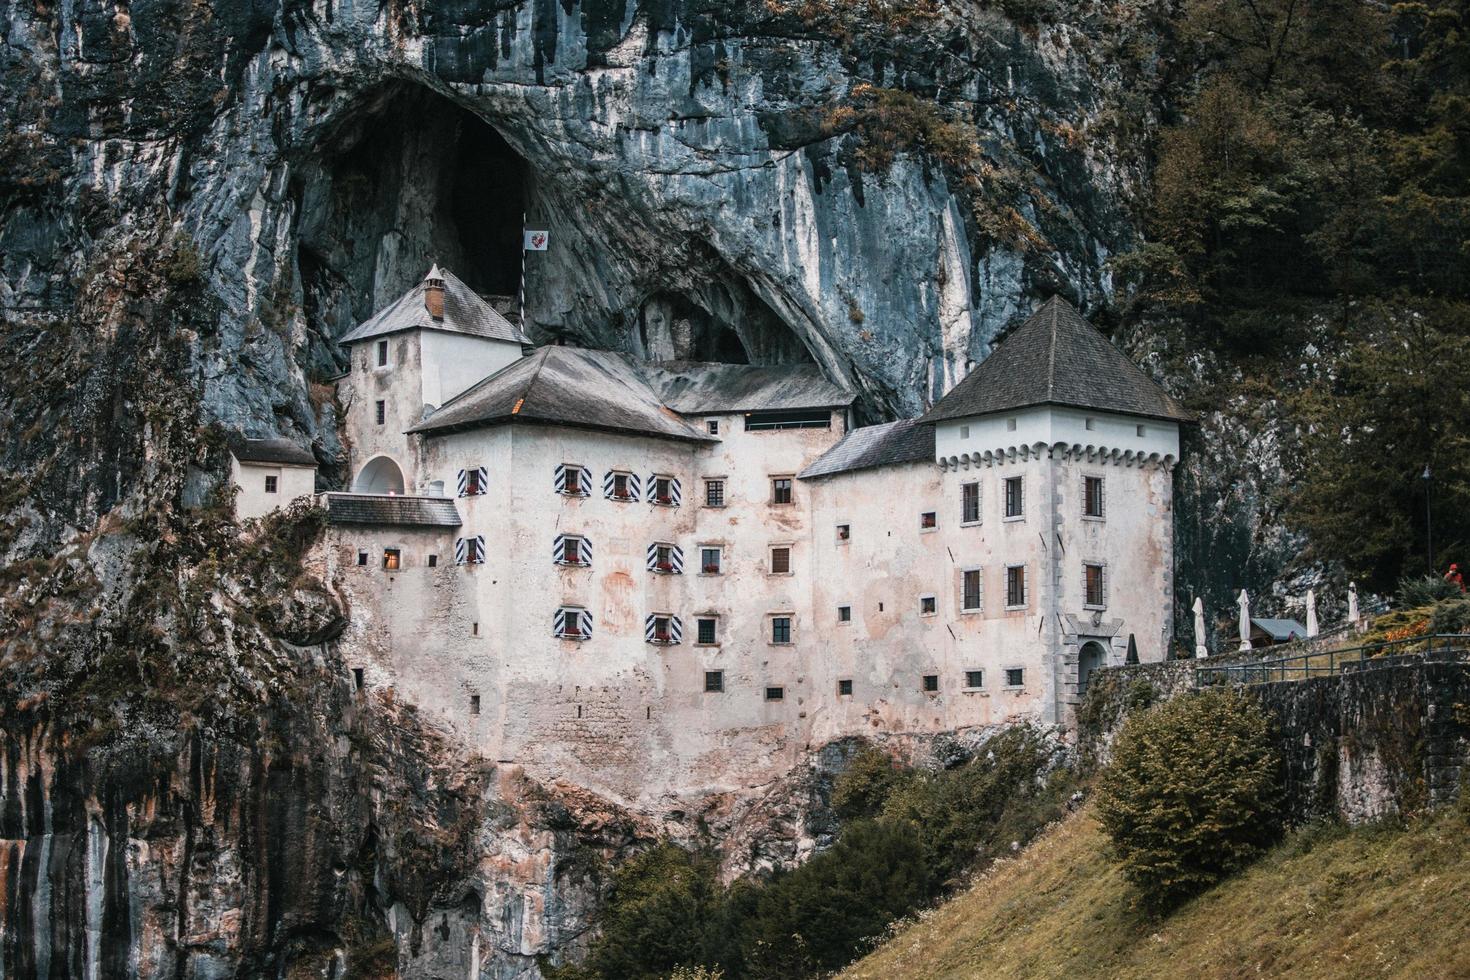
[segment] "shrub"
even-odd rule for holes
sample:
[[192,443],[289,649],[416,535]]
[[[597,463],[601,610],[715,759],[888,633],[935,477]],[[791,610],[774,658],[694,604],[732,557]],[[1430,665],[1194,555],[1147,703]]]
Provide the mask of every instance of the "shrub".
[[876,816],[892,792],[909,778],[909,773],[899,768],[891,757],[881,749],[871,745],[863,748],[853,757],[846,771],[840,774],[835,781],[831,801],[834,812],[843,821]]
[[1248,864],[1276,839],[1281,830],[1282,772],[1269,721],[1255,702],[1235,691],[1211,691],[1173,700],[1127,721],[1115,742],[1113,763],[1101,778],[1098,797],[1098,817],[1121,859],[1125,876],[1143,891],[1144,904],[1155,912],[1164,911]]
[[1456,584],[1434,575],[1418,577],[1406,577],[1400,580],[1397,593],[1397,605],[1403,608],[1414,608],[1432,605],[1443,600],[1461,598],[1464,594]]

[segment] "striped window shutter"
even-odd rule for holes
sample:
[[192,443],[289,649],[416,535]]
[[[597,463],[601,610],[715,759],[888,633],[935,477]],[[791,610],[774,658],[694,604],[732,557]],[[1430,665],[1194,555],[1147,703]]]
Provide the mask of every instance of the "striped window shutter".
[[[585,565],[592,565],[592,547],[587,537],[577,538],[578,560]],[[553,549],[553,561],[558,564],[565,563],[565,548],[568,535],[560,534],[554,538]]]
[[1099,490],[1100,516],[1105,518],[1107,514],[1106,483],[1106,479],[1102,477],[1099,481]]
[[592,565],[592,547],[589,539],[585,538],[579,539],[579,548],[581,561],[586,565]]
[[629,473],[628,478],[630,496],[634,500],[640,499],[641,495],[641,490],[639,480],[635,474]]
[[566,535],[560,534],[555,536],[553,546],[553,562],[559,564],[564,561],[564,551]]
[[487,467],[481,466],[477,468],[478,478],[478,493],[483,494],[488,492],[488,471]]
[[[682,642],[682,621],[676,616],[648,615],[645,621],[645,642],[675,645]],[[661,640],[657,638],[657,621],[662,618],[667,620],[668,626],[668,632],[667,639]]]
[[565,492],[567,468],[565,464],[558,464],[555,469],[554,476],[554,491],[560,493]]
[[682,497],[681,490],[681,484],[679,478],[670,478],[670,494],[672,502],[674,506],[680,506]]
[[655,571],[657,564],[657,555],[659,544],[655,543],[649,545],[646,552],[646,568],[650,571]]
[[578,638],[589,638],[592,634],[592,616],[589,610],[569,607],[561,607],[555,613],[553,619],[553,635],[558,636],[565,636],[570,629],[576,629]]
[[605,475],[603,483],[603,494],[605,498],[611,498],[613,494],[614,480],[615,475],[612,471],[608,471]]
[[484,535],[477,535],[471,541],[471,562],[476,563],[484,563],[486,555],[485,540]]
[[[684,557],[682,548],[676,545],[657,542],[648,546],[646,553],[646,566],[648,570],[672,574],[682,574],[684,565]],[[668,548],[669,569],[663,570],[658,568],[658,551],[661,546]]]
[[468,484],[468,472],[464,469],[459,469],[457,476],[457,496],[462,497],[467,496]]
[[[681,504],[682,491],[680,481],[674,477],[664,477],[668,485],[668,491],[669,505],[677,506]],[[647,498],[650,503],[658,502],[656,495],[657,482],[659,478],[659,474],[650,474],[647,479],[648,496]]]
[[461,537],[456,539],[455,544],[455,560],[456,564],[465,564],[468,559],[468,539]]

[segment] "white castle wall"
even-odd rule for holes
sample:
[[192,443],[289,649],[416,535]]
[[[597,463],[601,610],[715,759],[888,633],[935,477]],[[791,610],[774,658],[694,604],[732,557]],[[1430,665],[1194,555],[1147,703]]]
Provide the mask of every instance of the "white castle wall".
[[[248,461],[243,462],[231,456],[232,485],[237,488],[235,500],[235,514],[242,520],[262,517],[279,508],[286,507],[299,498],[312,495],[315,490],[315,465],[297,465]],[[265,492],[267,476],[275,476],[277,489],[274,493]]]

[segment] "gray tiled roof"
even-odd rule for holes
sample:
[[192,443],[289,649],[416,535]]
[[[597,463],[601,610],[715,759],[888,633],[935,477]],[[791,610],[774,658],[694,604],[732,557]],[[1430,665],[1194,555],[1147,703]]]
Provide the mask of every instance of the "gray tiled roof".
[[923,461],[933,462],[935,457],[935,429],[914,419],[907,419],[853,430],[798,475],[802,479],[818,478],[870,468]]
[[687,414],[839,407],[851,404],[856,397],[853,392],[828,380],[817,365],[753,366],[706,362],[672,361],[646,366],[643,370],[664,403],[676,412]]
[[307,466],[316,467],[317,460],[311,451],[283,438],[251,439],[237,436],[229,440],[230,450],[237,460],[244,462]]
[[555,346],[545,348],[508,366],[449,401],[409,431],[431,433],[508,421],[568,425],[695,441],[715,441],[706,432],[689,424],[664,406],[639,369],[627,356],[611,352]]
[[1294,619],[1252,618],[1251,623],[1264,631],[1276,641],[1283,641],[1293,638],[1305,638],[1307,634],[1306,628]]
[[532,343],[527,336],[454,275],[436,268],[445,283],[444,319],[437,321],[430,317],[424,302],[424,291],[428,276],[378,313],[343,336],[338,343],[349,344],[410,329],[430,329],[528,344]]
[[1195,421],[1190,413],[1058,295],[1048,301],[922,417],[922,422],[933,422],[1049,404],[1106,411],[1183,422]]
[[329,522],[336,524],[360,524],[441,527],[458,527],[461,522],[454,500],[450,498],[394,495],[375,495],[351,493],[332,493],[326,495]]

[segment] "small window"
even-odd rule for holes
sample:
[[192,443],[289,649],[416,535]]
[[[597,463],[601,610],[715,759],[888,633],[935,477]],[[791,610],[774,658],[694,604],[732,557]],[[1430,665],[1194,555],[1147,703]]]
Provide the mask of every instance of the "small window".
[[708,575],[718,575],[722,573],[722,549],[718,547],[701,547],[701,573]]
[[655,570],[660,571],[672,571],[673,567],[673,546],[666,544],[659,544],[655,546]]
[[357,555],[357,566],[367,566],[369,558],[368,552],[364,550],[360,550]]
[[1010,518],[1022,517],[1024,513],[1024,488],[1023,477],[1009,477],[1004,481],[1005,495],[1005,517]]
[[672,637],[671,624],[671,617],[654,615],[653,619],[652,640],[657,643],[669,643]]
[[724,676],[722,670],[704,671],[704,691],[707,693],[722,693],[724,690]]
[[709,419],[706,423],[708,433],[712,435],[718,435],[720,430],[719,420],[715,419]]
[[972,612],[980,610],[982,606],[982,573],[980,569],[967,569],[962,572],[962,611]]
[[937,512],[931,511],[926,512],[922,512],[920,516],[920,528],[923,530],[932,530],[937,528]]
[[697,643],[704,645],[713,645],[717,643],[717,619],[713,617],[699,617],[697,621]]
[[376,424],[381,425],[385,424],[386,418],[386,402],[383,400],[377,400],[375,403],[375,416]]
[[839,605],[837,608],[837,618],[839,623],[849,623],[852,619],[852,610],[850,605]]
[[923,691],[927,693],[934,693],[939,691],[939,677],[935,674],[931,674],[922,676],[922,683]]
[[1011,688],[1019,688],[1024,686],[1024,668],[1007,668],[1005,672],[1006,687]]
[[793,503],[792,489],[793,480],[789,477],[772,478],[772,503],[778,505],[784,505]]
[[1089,431],[1095,431],[1096,427],[1096,419],[1092,417],[1085,417],[1084,422],[1085,429]]
[[630,474],[624,473],[613,473],[611,487],[611,495],[612,499],[623,501],[634,499],[634,495],[631,486]]
[[1017,418],[1008,418],[1006,423],[1007,431],[1016,431],[1017,427]]
[[586,489],[584,485],[583,471],[578,467],[567,467],[564,472],[563,487],[563,494],[574,496],[581,496],[586,495]]
[[771,620],[771,643],[781,645],[791,644],[792,640],[792,620],[790,616],[773,616]]
[[1084,602],[1086,606],[1100,608],[1106,606],[1104,567],[1100,564],[1084,564]]
[[791,573],[791,550],[789,546],[771,547],[770,554],[770,574],[782,575]]
[[583,551],[583,538],[568,535],[562,539],[560,563],[567,565],[579,566],[584,564]]
[[937,601],[936,596],[921,596],[920,601],[921,615],[929,616],[937,614]]
[[401,564],[401,553],[399,549],[390,549],[384,549],[382,565],[385,570],[395,571],[399,569]]
[[437,554],[428,554],[426,561],[427,567],[432,568],[437,567],[438,558]]
[[969,439],[970,435],[970,428],[967,424],[960,426],[960,439]]
[[264,478],[264,492],[270,494],[274,494],[278,492],[278,477],[274,475],[269,475]]
[[668,505],[673,504],[672,483],[670,478],[663,476],[656,476],[653,482],[653,503]]
[[471,715],[479,715],[481,712],[481,696],[477,694],[469,696],[470,706],[469,710]]
[[477,621],[471,623],[472,629],[472,636],[479,636],[479,625]]
[[1007,596],[1006,603],[1008,608],[1017,608],[1024,607],[1027,601],[1026,590],[1026,571],[1025,566],[1012,566],[1007,568]]
[[725,481],[721,479],[710,479],[705,481],[705,504],[709,507],[725,507]]
[[769,686],[765,688],[765,701],[780,701],[784,700],[784,688],[777,686]]
[[488,475],[485,467],[472,467],[461,471],[464,489],[461,496],[471,496],[482,495],[487,492]]
[[580,607],[565,606],[558,609],[553,618],[553,636],[566,639],[583,640],[590,638],[592,631],[592,620],[590,612]]
[[968,482],[961,485],[962,505],[961,523],[966,524],[978,523],[981,519],[980,508],[980,488],[978,482]]
[[1146,426],[1142,424],[1138,424],[1136,427],[1136,433],[1137,437],[1142,438],[1146,436]]
[[1084,478],[1084,508],[1083,513],[1086,518],[1104,518],[1104,483],[1102,477],[1088,476]]
[[853,693],[853,681],[850,679],[839,679],[838,684],[838,696],[851,696]]
[[967,670],[965,673],[965,687],[968,689],[978,689],[983,688],[983,670]]
[[384,340],[377,341],[377,365],[381,367],[388,365],[388,356],[389,348],[388,341]]
[[851,535],[850,524],[844,523],[836,525],[836,539],[839,544],[846,543],[851,540]]
[[359,691],[363,690],[365,683],[365,673],[364,668],[358,667],[352,669],[353,681],[355,690]]

